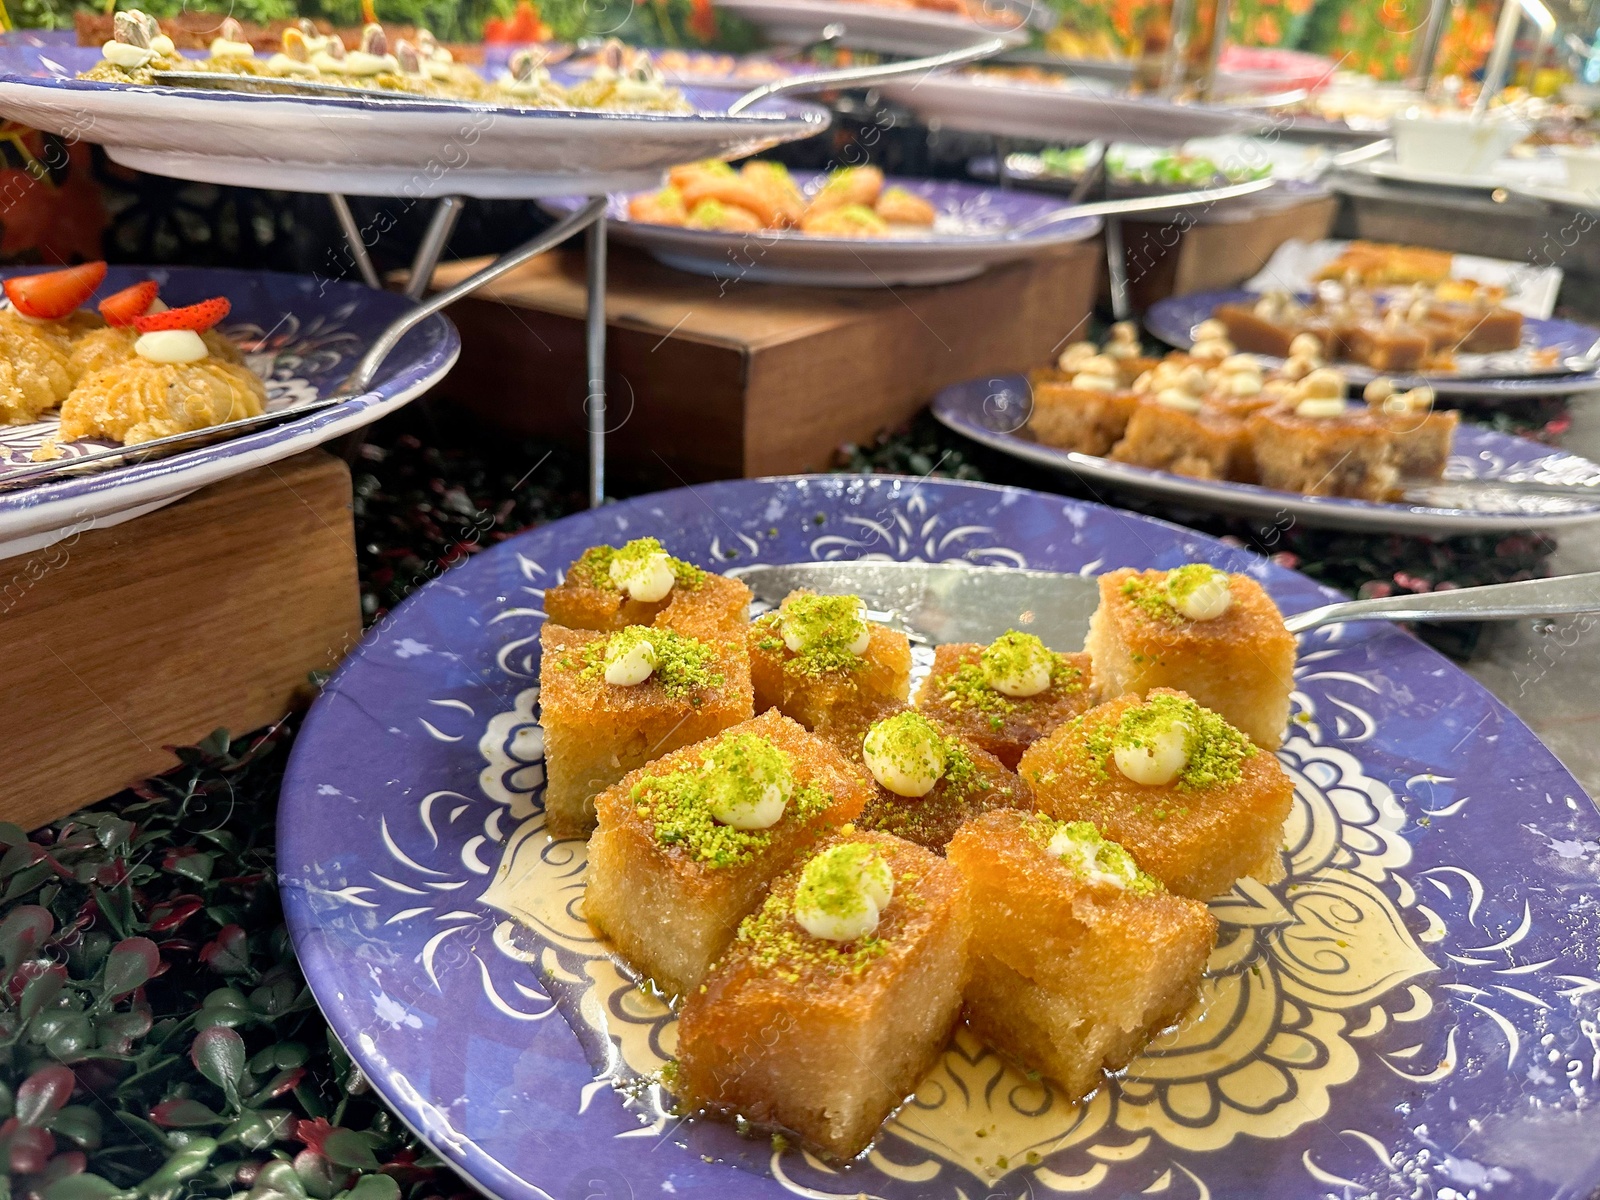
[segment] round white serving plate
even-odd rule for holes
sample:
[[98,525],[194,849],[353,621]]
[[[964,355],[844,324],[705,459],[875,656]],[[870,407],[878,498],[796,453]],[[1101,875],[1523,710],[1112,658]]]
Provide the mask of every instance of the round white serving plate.
[[878,85],[884,95],[916,112],[924,120],[935,120],[948,127],[973,132],[1065,142],[1100,140],[1174,145],[1192,138],[1234,133],[1254,133],[1266,128],[1272,117],[1264,111],[1175,104],[1159,99],[1097,94],[1086,89],[1009,82],[965,74],[944,74],[906,81],[893,81]]
[[[723,280],[854,288],[943,284],[973,277],[994,265],[1029,257],[1048,247],[1087,239],[1098,232],[1102,223],[1095,217],[1068,219],[1021,237],[1007,235],[1018,224],[1068,207],[1039,192],[999,189],[957,181],[891,178],[885,182],[920,195],[934,206],[944,229],[878,238],[829,238],[788,231],[763,231],[755,234],[729,233],[636,222],[628,217],[626,196],[610,197],[608,237],[641,248],[660,261],[678,269]],[[566,215],[582,205],[582,198],[566,197],[548,202],[546,207]],[[820,187],[826,176],[797,174],[796,179],[808,193]]]
[[998,5],[991,7],[992,21],[979,23],[959,14],[844,0],[717,0],[717,6],[751,21],[775,44],[806,45],[822,40],[829,26],[843,26],[839,42],[850,48],[905,55],[931,55],[959,49],[988,37],[1003,36],[1019,45],[1026,41],[1024,16]]
[[84,138],[104,145],[111,160],[133,169],[202,182],[273,189],[425,198],[455,194],[486,198],[530,198],[582,191],[589,194],[651,187],[671,165],[711,157],[739,157],[827,128],[829,113],[816,105],[774,98],[730,118],[725,109],[747,88],[685,86],[684,94],[697,111],[689,115],[581,110],[546,110],[379,95],[370,98],[296,97],[85,82],[74,77],[99,61],[99,51],[52,34],[0,34],[0,115],[72,139]]

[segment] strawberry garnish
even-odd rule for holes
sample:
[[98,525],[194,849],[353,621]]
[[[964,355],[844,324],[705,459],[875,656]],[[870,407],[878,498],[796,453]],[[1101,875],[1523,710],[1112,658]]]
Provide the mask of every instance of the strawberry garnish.
[[7,278],[4,282],[4,290],[12,305],[22,315],[41,320],[56,320],[66,317],[87,300],[106,275],[107,265],[104,261],[96,261],[57,271]]
[[184,307],[135,317],[132,322],[135,329],[141,333],[171,330],[187,330],[201,332],[211,328],[227,316],[231,309],[231,303],[224,297],[215,297]]
[[97,308],[109,326],[129,326],[137,318],[147,313],[157,297],[158,285],[154,280],[146,280],[124,289],[101,301]]

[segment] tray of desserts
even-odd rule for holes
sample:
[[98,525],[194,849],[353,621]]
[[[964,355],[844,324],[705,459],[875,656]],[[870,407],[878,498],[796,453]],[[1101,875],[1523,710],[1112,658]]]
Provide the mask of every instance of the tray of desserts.
[[[1025,257],[1048,246],[1083,240],[1099,232],[1099,218],[1086,217],[1036,224],[1064,208],[1050,197],[953,181],[886,177],[874,166],[840,168],[828,173],[791,173],[780,164],[754,160],[737,169],[715,160],[674,168],[664,189],[610,199],[609,237],[641,247],[663,263],[690,272],[722,278],[818,286],[873,287],[946,283],[971,277],[996,264]],[[545,203],[562,214],[577,210],[583,198],[569,197]]]
[[0,35],[0,113],[40,129],[104,144],[113,161],[137,169],[213,183],[376,195],[514,197],[637,189],[654,185],[671,165],[703,157],[736,157],[821,131],[829,121],[826,109],[771,97],[734,116],[727,112],[744,87],[677,85],[664,80],[648,56],[617,46],[597,67],[579,72],[544,65],[542,48],[522,48],[493,79],[440,56],[450,53],[431,43],[389,46],[382,26],[367,26],[360,49],[347,50],[339,39],[290,26],[275,54],[258,56],[250,44],[219,36],[204,57],[188,57],[145,15],[129,10],[117,14],[117,39],[100,47],[80,47],[66,34],[19,32]]
[[[474,558],[399,607],[329,681],[301,730],[285,780],[278,828],[281,890],[296,950],[316,999],[380,1096],[485,1193],[508,1200],[585,1194],[881,1197],[890,1200],[1055,1194],[1142,1195],[1180,1178],[1190,1194],[1312,1200],[1331,1188],[1384,1197],[1492,1175],[1496,1196],[1584,1195],[1600,1178],[1583,1155],[1532,1162],[1514,1152],[1571,1094],[1568,1070],[1506,1070],[1507,1056],[1538,1040],[1586,1069],[1600,997],[1594,936],[1564,892],[1600,831],[1593,805],[1545,747],[1468,675],[1403,631],[1364,623],[1289,635],[1281,618],[1338,597],[1305,577],[1191,531],[1055,495],[941,480],[829,477],[724,482],[638,498],[531,530]],[[853,596],[813,569],[860,557],[900,561],[926,585]],[[1497,1117],[1507,1142],[1474,1140]]]
[[1403,390],[1388,379],[1373,380],[1354,401],[1343,373],[1319,363],[1272,370],[1253,354],[1213,354],[1205,344],[1158,359],[1144,356],[1132,324],[1121,324],[1102,348],[1086,341],[1067,347],[1055,368],[953,385],[935,396],[933,415],[955,431],[1027,461],[1069,472],[1083,480],[1206,510],[1294,520],[1306,525],[1431,534],[1555,527],[1600,520],[1600,465],[1540,444],[1461,421],[1456,411],[1434,410],[1434,395],[1426,385]]
[[1188,350],[1211,335],[1278,368],[1321,358],[1335,364],[1358,386],[1384,375],[1407,387],[1425,384],[1452,395],[1492,397],[1498,395],[1571,393],[1595,388],[1600,366],[1600,329],[1556,318],[1531,318],[1505,305],[1498,288],[1448,282],[1394,289],[1324,284],[1314,293],[1223,291],[1194,293],[1160,300],[1146,313],[1145,326],[1157,339]]
[[1018,46],[1028,40],[1023,15],[987,0],[902,0],[898,2],[874,2],[870,0],[718,0],[718,6],[755,24],[773,44],[805,47],[827,39],[852,49],[911,56],[936,54],[961,48],[988,37],[1003,36]]
[[[92,525],[107,526],[178,498],[199,487],[322,444],[369,423],[423,393],[447,373],[459,353],[459,337],[446,317],[433,316],[406,335],[384,363],[369,391],[333,402],[337,389],[385,329],[413,305],[401,296],[342,282],[265,272],[191,268],[133,268],[91,263],[56,271],[6,274],[0,324],[5,363],[0,373],[0,556],[26,552]],[[239,421],[244,431],[179,454],[35,482],[31,477],[44,464],[57,465],[101,451],[221,427],[220,439]]]

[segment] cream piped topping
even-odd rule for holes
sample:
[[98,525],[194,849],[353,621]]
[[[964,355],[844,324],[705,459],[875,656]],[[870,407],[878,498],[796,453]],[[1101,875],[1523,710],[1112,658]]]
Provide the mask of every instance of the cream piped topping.
[[1171,387],[1163,389],[1155,394],[1154,401],[1159,406],[1191,414],[1200,413],[1202,406],[1202,400],[1188,391],[1178,387]]
[[313,75],[317,74],[317,68],[309,61],[296,59],[281,51],[270,56],[266,62],[266,69],[275,74],[290,74]]
[[1306,397],[1298,402],[1294,411],[1296,416],[1311,419],[1331,419],[1343,416],[1347,409],[1345,399],[1337,397]]
[[702,767],[706,774],[706,797],[712,816],[718,823],[742,830],[770,828],[781,820],[796,787],[788,757],[769,741],[754,734],[740,734],[720,741],[703,760]]
[[1173,783],[1188,764],[1190,731],[1187,724],[1174,720],[1164,728],[1149,730],[1135,743],[1116,746],[1113,751],[1113,759],[1119,771],[1130,780],[1144,786],[1161,786]]
[[918,713],[907,711],[874,723],[863,739],[863,757],[869,770],[880,784],[894,794],[908,798],[919,798],[930,792],[945,774],[947,753],[943,737],[927,718]]
[[140,47],[113,40],[104,43],[101,49],[103,57],[114,65],[129,70],[141,68],[160,56],[156,50],[150,46]]
[[1012,630],[1000,636],[981,653],[980,662],[985,681],[994,690],[1014,698],[1029,698],[1049,689],[1055,658],[1038,636]]
[[134,343],[134,351],[139,357],[154,363],[180,365],[199,361],[207,357],[209,353],[207,346],[199,334],[192,330],[160,330],[142,334]]
[[610,582],[634,600],[645,603],[655,603],[665,598],[673,588],[676,580],[671,557],[653,539],[631,542],[618,550],[611,559],[608,574]]
[[1137,866],[1129,855],[1114,843],[1109,843],[1093,831],[1094,827],[1085,821],[1064,825],[1053,834],[1046,847],[1048,853],[1060,861],[1085,881],[1093,885],[1112,886],[1123,891],[1134,885],[1139,877]]
[[646,629],[638,626],[631,626],[614,634],[608,642],[603,659],[603,675],[606,683],[618,686],[636,686],[644,683],[651,677],[658,663],[657,650]]
[[805,866],[794,899],[794,917],[811,936],[838,942],[851,942],[872,934],[878,927],[882,913],[893,897],[894,881],[891,867],[875,846],[858,842],[834,846],[813,857]]
[[864,655],[870,644],[870,629],[865,617],[865,606],[859,597],[802,595],[787,600],[781,608],[778,625],[784,644],[792,653],[802,654],[822,648],[840,648],[857,657]]
[[1214,620],[1226,613],[1231,606],[1232,597],[1229,577],[1227,573],[1204,564],[1191,564],[1168,572],[1167,591],[1173,606],[1186,618],[1196,621]]
[[369,77],[384,73],[398,73],[399,65],[395,56],[391,54],[374,54],[364,50],[349,51],[343,62],[342,70],[345,75],[353,77]]
[[219,37],[210,42],[209,51],[210,57],[214,58],[235,57],[254,58],[254,48],[251,43],[242,41],[234,41],[224,37]]

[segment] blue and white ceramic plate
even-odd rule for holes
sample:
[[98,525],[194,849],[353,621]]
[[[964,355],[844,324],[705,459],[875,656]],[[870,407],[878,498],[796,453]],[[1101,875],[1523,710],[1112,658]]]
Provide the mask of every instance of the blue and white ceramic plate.
[[[1090,485],[1158,497],[1192,509],[1239,514],[1312,526],[1431,535],[1552,528],[1600,520],[1600,465],[1551,447],[1470,424],[1459,426],[1444,482],[1429,493],[1426,504],[1309,496],[1243,483],[1199,479],[1042,445],[1026,430],[1033,399],[1026,376],[1012,375],[970,381],[944,388],[935,398],[931,411],[941,423],[961,434],[1026,461],[1068,472]],[[1510,484],[1541,484],[1595,487],[1595,499],[1513,489]],[[1494,481],[1509,485],[1498,490],[1481,486]]]
[[839,44],[853,49],[908,56],[933,55],[966,47],[988,37],[1001,36],[1016,46],[1028,40],[1024,15],[1004,4],[984,2],[965,6],[977,9],[976,19],[964,12],[935,10],[910,4],[876,3],[871,0],[718,0],[718,6],[751,21],[775,45],[808,46],[834,35]]
[[[1564,395],[1600,388],[1600,369],[1592,365],[1585,371],[1565,371],[1550,359],[1587,356],[1600,342],[1600,329],[1554,318],[1524,317],[1522,344],[1517,350],[1490,354],[1457,354],[1458,370],[1390,376],[1403,388],[1425,383],[1442,394],[1479,399],[1520,398],[1536,395]],[[1193,344],[1192,330],[1222,303],[1252,303],[1260,296],[1246,290],[1226,290],[1170,297],[1153,304],[1144,317],[1147,330],[1159,339],[1183,350]],[[1382,373],[1354,364],[1338,363],[1339,370],[1355,385],[1363,385]],[[1258,354],[1264,363],[1281,364],[1282,360]]]
[[[203,486],[307,450],[366,425],[427,391],[452,367],[460,351],[459,335],[446,317],[434,315],[405,336],[380,369],[370,390],[345,402],[272,427],[154,461],[113,466],[93,474],[0,492],[0,557],[27,552],[92,527],[103,527],[157,508]],[[112,266],[97,296],[105,296],[145,278],[159,281],[163,298],[174,307],[221,295],[231,300],[232,312],[221,328],[246,352],[246,362],[266,383],[269,410],[293,409],[334,391],[387,326],[413,306],[405,297],[349,283],[267,272],[196,268],[141,268]],[[0,426],[0,482],[10,470],[29,465],[33,451],[56,432],[57,418],[53,415],[28,425]],[[64,457],[74,457],[112,444],[87,440],[61,444]]]
[[[890,177],[885,184],[904,188],[930,201],[938,215],[932,229],[913,228],[883,237],[842,238],[816,236],[795,231],[721,232],[646,223],[630,220],[626,195],[610,197],[608,237],[641,247],[661,262],[683,270],[724,280],[864,288],[947,283],[976,276],[990,266],[1031,256],[1050,246],[1085,240],[1099,232],[1101,221],[1094,217],[1064,219],[1029,233],[1013,233],[1019,225],[1067,209],[1060,201],[1044,195],[954,181]],[[795,173],[796,181],[808,195],[820,188],[827,177],[820,173]],[[547,202],[547,207],[562,214],[574,211],[585,201],[580,197],[565,197]]]
[[528,198],[584,190],[590,194],[649,187],[673,164],[711,157],[736,157],[819,132],[829,124],[827,111],[815,105],[773,99],[731,118],[725,111],[742,89],[684,87],[684,94],[696,111],[689,115],[581,110],[545,110],[378,94],[368,98],[278,96],[85,82],[74,77],[99,61],[99,48],[77,46],[72,34],[30,33],[0,35],[0,114],[42,130],[101,143],[114,161],[134,169],[205,182],[266,188],[418,198],[447,195]]
[[278,830],[281,885],[294,943],[318,1002],[376,1089],[431,1145],[489,1195],[506,1199],[665,1197],[933,1200],[1060,1195],[1180,1198],[1526,1200],[1585,1196],[1600,1178],[1600,815],[1569,774],[1514,716],[1465,674],[1408,634],[1374,623],[1320,629],[1303,640],[1291,731],[1279,757],[1297,785],[1287,836],[1288,879],[1270,888],[1249,883],[1213,904],[1223,930],[1197,1009],[1088,1100],[1068,1104],[962,1033],[861,1160],[840,1171],[758,1133],[672,1115],[657,1074],[674,1050],[674,1016],[619,969],[582,922],[585,845],[545,836],[538,671],[543,591],[586,546],[648,535],[705,567],[863,557],[1026,566],[1087,574],[1200,560],[1253,574],[1289,613],[1326,603],[1332,594],[1303,577],[1183,529],[1086,503],[1016,489],[900,478],[834,476],[729,482],[648,496],[565,519],[502,543],[424,588],[366,637],[325,689],[301,731],[285,782]]

